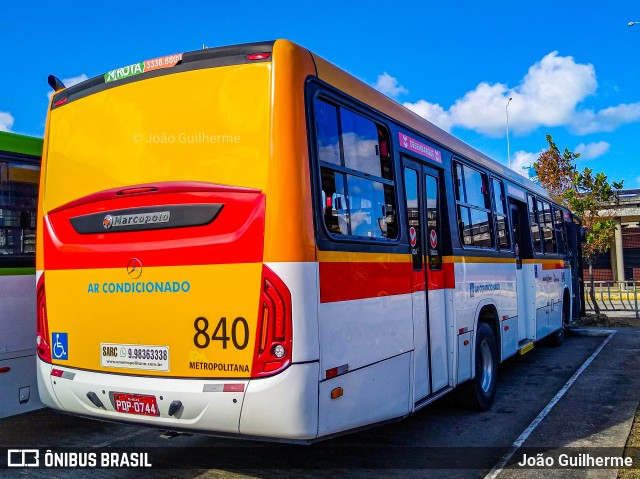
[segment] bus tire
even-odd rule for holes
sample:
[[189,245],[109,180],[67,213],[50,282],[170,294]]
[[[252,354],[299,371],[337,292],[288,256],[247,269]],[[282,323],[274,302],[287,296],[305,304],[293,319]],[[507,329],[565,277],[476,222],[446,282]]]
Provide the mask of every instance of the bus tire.
[[564,335],[564,327],[561,327],[561,328],[550,335],[548,339],[548,344],[553,347],[559,347],[563,345],[565,333]]
[[490,326],[485,323],[479,323],[476,336],[475,359],[475,377],[470,381],[465,384],[466,391],[464,391],[464,395],[469,408],[479,411],[486,411],[492,406],[495,398],[497,386],[498,362],[498,355],[496,339]]

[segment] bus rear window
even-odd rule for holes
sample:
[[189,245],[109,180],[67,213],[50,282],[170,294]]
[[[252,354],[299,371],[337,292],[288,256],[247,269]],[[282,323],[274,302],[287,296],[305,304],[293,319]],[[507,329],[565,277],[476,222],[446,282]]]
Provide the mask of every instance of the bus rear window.
[[0,258],[24,255],[33,255],[35,251],[35,232],[37,199],[39,178],[39,169],[36,165],[0,159]]

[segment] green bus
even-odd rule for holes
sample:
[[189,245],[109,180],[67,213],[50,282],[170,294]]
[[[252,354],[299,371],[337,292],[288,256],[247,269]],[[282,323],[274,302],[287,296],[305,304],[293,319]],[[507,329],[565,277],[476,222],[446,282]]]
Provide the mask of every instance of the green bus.
[[35,271],[35,238],[39,177],[43,140],[8,132],[0,132],[0,418],[22,413],[42,407],[37,390],[36,367],[36,294]]

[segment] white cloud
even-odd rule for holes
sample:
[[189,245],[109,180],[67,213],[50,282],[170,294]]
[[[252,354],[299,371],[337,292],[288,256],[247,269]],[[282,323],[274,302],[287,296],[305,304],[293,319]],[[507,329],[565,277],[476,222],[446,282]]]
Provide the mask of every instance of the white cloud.
[[581,143],[575,147],[574,152],[576,153],[580,153],[580,159],[589,160],[594,159],[601,156],[605,154],[609,151],[610,144],[604,141],[594,142],[586,144]]
[[420,100],[414,104],[406,102],[402,105],[445,130],[450,131],[452,124],[451,116],[438,104],[433,104],[424,100]]
[[399,95],[408,93],[408,90],[399,84],[398,80],[390,75],[386,72],[382,73],[384,74],[379,75],[376,82],[373,86],[378,90],[384,94],[389,96],[396,99]]
[[527,167],[532,166],[538,159],[540,152],[536,153],[532,153],[524,151],[516,151],[512,157],[511,164],[511,169],[523,176],[528,177],[529,172]]
[[578,134],[587,134],[601,132],[609,132],[613,131],[623,124],[635,122],[640,120],[640,102],[628,104],[621,104],[617,106],[606,108],[597,112],[590,110],[579,112],[575,119],[573,126],[573,130]]
[[14,117],[9,113],[0,111],[0,131],[2,131],[6,132],[11,131],[11,129],[14,123]]
[[[81,75],[74,77],[63,79],[61,80],[62,82],[67,88],[82,82],[88,79],[88,76],[85,74],[81,74]],[[49,91],[47,95],[50,100],[51,96],[55,93],[53,91]]]
[[640,121],[640,103],[623,104],[598,111],[580,109],[580,104],[589,96],[594,94],[598,86],[594,65],[577,63],[572,56],[560,56],[556,50],[532,65],[517,86],[511,88],[507,84],[482,82],[460,98],[448,109],[437,104],[422,100],[404,105],[447,131],[457,126],[498,138],[506,134],[506,108],[509,98],[513,98],[508,107],[510,131],[519,134],[526,134],[540,127],[553,127],[564,126],[579,134],[583,134],[614,130],[622,124]]

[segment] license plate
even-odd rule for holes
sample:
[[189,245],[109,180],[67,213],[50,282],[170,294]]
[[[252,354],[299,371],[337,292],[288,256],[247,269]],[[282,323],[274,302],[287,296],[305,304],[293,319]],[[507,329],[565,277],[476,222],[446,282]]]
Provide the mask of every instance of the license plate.
[[159,416],[156,398],[155,396],[141,395],[125,393],[114,393],[113,395],[115,408],[116,412],[140,415],[155,416]]
[[169,346],[141,345],[105,343],[100,343],[100,358],[102,367],[144,370],[163,371],[169,371]]

